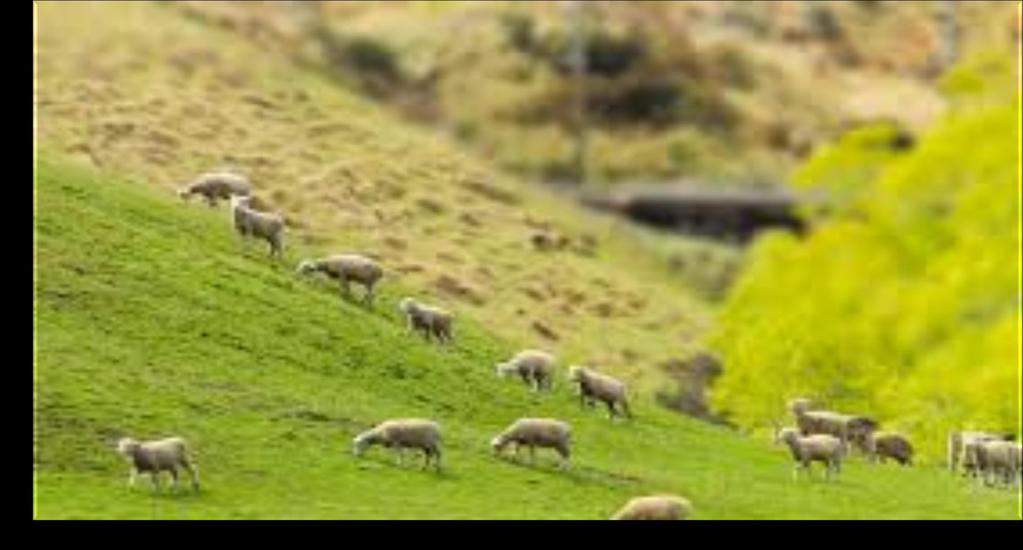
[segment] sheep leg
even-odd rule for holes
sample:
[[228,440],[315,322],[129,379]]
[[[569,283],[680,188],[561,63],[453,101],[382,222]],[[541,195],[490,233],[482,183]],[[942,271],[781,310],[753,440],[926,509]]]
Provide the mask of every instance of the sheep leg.
[[270,253],[271,257],[277,256],[279,259],[282,255],[282,244],[281,239],[279,235],[275,235],[269,239],[270,249]]
[[621,400],[619,404],[626,418],[632,419],[632,414],[629,408],[627,400]]
[[366,285],[366,291],[363,298],[364,303],[368,306],[372,306],[373,301],[374,297],[372,285]]
[[181,464],[184,469],[188,472],[190,477],[193,489],[195,492],[199,492],[199,483],[198,476],[197,467],[192,464],[188,459],[183,459]]
[[153,470],[151,473],[151,481],[154,488],[158,494],[161,490],[159,478],[159,474],[160,474],[159,470]]
[[569,463],[570,455],[570,451],[566,444],[561,444],[557,445],[556,449],[561,458],[559,467],[563,469],[567,468]]
[[172,492],[177,493],[179,489],[179,482],[178,473],[176,468],[172,468],[169,470],[172,477]]
[[138,470],[134,467],[130,469],[129,476],[128,485],[130,489],[134,488],[138,474]]
[[529,445],[530,457],[530,464],[535,463],[535,446],[533,445]]
[[208,205],[210,208],[216,207],[216,198],[210,195],[205,195],[205,198]]
[[612,401],[605,401],[605,404],[608,410],[609,418],[611,420],[613,420],[616,415],[616,411],[615,409],[614,402]]

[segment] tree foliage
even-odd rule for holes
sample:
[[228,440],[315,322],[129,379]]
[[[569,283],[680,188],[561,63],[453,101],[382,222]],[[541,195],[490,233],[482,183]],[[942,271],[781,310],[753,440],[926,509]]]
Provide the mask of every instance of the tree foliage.
[[968,426],[1019,432],[1020,224],[1019,138],[1020,110],[1010,57],[987,55],[957,67],[943,81],[951,109],[910,151],[901,153],[883,148],[891,129],[868,127],[816,152],[793,177],[797,185],[840,193],[841,205],[805,239],[779,234],[766,235],[752,248],[750,261],[729,295],[716,329],[708,336],[708,344],[723,357],[725,368],[712,391],[712,402],[733,421],[750,428],[785,416],[784,401],[798,395],[810,395],[837,409],[874,414],[885,426],[907,432],[925,456],[939,457],[947,430]]

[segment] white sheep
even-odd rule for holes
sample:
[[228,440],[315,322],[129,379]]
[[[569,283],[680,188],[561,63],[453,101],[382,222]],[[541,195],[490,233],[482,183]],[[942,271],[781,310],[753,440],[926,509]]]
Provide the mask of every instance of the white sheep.
[[301,261],[296,271],[300,273],[321,272],[334,279],[338,280],[342,291],[345,296],[351,296],[350,282],[360,283],[365,289],[364,302],[372,305],[374,294],[374,287],[383,275],[383,271],[377,262],[367,257],[356,254],[340,254],[320,259]]
[[692,506],[686,498],[670,495],[655,495],[653,496],[637,497],[629,500],[611,519],[616,520],[680,520],[687,519],[691,514]]
[[1019,445],[1011,441],[999,440],[987,440],[976,442],[975,453],[976,465],[984,484],[992,485],[999,479],[1007,485],[1013,485],[1020,470],[1020,450]]
[[950,471],[955,472],[962,466],[964,475],[972,477],[977,475],[977,462],[975,454],[976,445],[984,441],[1001,440],[1011,441],[1014,437],[1010,434],[1002,434],[979,431],[952,431],[948,437],[948,451],[947,458]]
[[388,448],[394,448],[397,452],[397,461],[399,465],[403,462],[405,448],[422,450],[425,458],[423,468],[427,468],[432,457],[436,470],[441,470],[441,445],[442,441],[440,424],[432,420],[413,418],[403,418],[387,420],[366,431],[359,434],[352,440],[354,456],[362,456],[371,445],[381,445]]
[[251,192],[251,185],[245,176],[229,172],[217,171],[204,173],[191,182],[178,190],[178,196],[185,200],[196,194],[202,195],[210,207],[215,207],[218,199],[230,199],[233,195],[244,196],[249,196]]
[[520,376],[524,383],[531,386],[535,392],[544,389],[551,389],[553,380],[555,359],[551,354],[538,350],[528,349],[519,352],[508,361],[497,363],[495,367],[497,376],[502,378],[516,374]]
[[817,434],[805,436],[801,436],[798,430],[793,428],[785,428],[776,433],[776,441],[784,442],[788,446],[795,461],[794,477],[798,478],[798,473],[801,468],[809,474],[811,463],[816,461],[826,464],[825,478],[830,479],[832,472],[836,474],[840,472],[841,463],[846,453],[846,443],[840,438],[826,434]]
[[809,410],[810,400],[803,398],[789,401],[789,406],[795,417],[801,435],[825,434],[837,437],[847,442],[853,442],[864,454],[869,454],[868,443],[868,437],[878,426],[877,422],[865,416],[843,414],[832,411],[816,410]]
[[560,467],[567,467],[571,452],[571,428],[569,424],[560,420],[549,418],[520,418],[491,440],[490,444],[493,451],[500,455],[509,443],[515,443],[515,455],[518,456],[520,448],[524,446],[529,447],[531,460],[535,461],[535,447],[550,448],[555,450],[561,458]]
[[164,470],[169,471],[173,479],[173,489],[178,490],[178,467],[183,468],[189,473],[194,492],[199,492],[198,469],[189,455],[189,448],[187,443],[182,437],[172,437],[155,441],[141,442],[129,437],[124,437],[118,440],[116,450],[130,463],[129,487],[134,487],[138,473],[150,473],[154,489],[160,491],[159,474]]
[[577,366],[570,366],[569,371],[569,379],[578,385],[581,405],[593,405],[594,398],[604,402],[608,409],[609,417],[613,419],[616,414],[624,413],[627,418],[632,417],[628,404],[627,386],[622,382],[609,376],[598,373],[585,367]]
[[253,209],[249,206],[252,197],[246,197],[235,195],[230,198],[233,224],[236,230],[242,238],[252,236],[266,240],[270,246],[270,254],[280,256],[282,252],[284,232],[284,221],[282,216],[278,213],[261,212]]
[[422,332],[428,342],[433,335],[439,343],[450,342],[452,338],[452,333],[453,314],[441,308],[421,303],[409,297],[405,297],[399,302],[398,310],[406,316],[409,330]]

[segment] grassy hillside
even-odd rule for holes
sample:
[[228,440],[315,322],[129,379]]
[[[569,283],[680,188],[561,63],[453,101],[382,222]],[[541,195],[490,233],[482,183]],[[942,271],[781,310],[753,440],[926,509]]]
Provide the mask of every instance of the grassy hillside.
[[[204,170],[228,164],[250,175],[260,200],[287,215],[291,244],[308,244],[326,252],[357,251],[376,257],[391,270],[388,276],[460,315],[485,321],[492,330],[518,345],[552,349],[569,361],[589,362],[618,373],[646,392],[665,384],[659,364],[691,354],[696,336],[707,328],[708,309],[692,281],[713,279],[737,257],[735,251],[694,243],[685,251],[697,259],[674,271],[659,239],[501,176],[424,129],[412,128],[379,106],[309,70],[299,69],[288,57],[259,47],[239,35],[188,18],[175,7],[153,3],[43,3],[38,7],[38,143],[92,165],[133,177],[165,192]],[[539,251],[530,243],[534,233],[551,230],[571,241],[565,250]]]
[[[782,184],[788,171],[816,145],[839,134],[845,126],[888,117],[917,132],[945,108],[932,83],[941,42],[940,2],[777,1],[773,2],[586,2],[589,67],[590,181],[600,184],[634,180],[666,180],[689,177],[729,184]],[[574,82],[563,66],[571,31],[569,14],[562,2],[403,2],[335,2],[301,5],[271,2],[174,2],[177,7],[227,28],[275,52],[283,51],[331,72],[413,118],[447,130],[506,170],[534,179],[564,179],[573,173]],[[1013,44],[1013,5],[1006,2],[968,2],[957,5],[959,50],[966,55],[980,46]]]
[[[438,350],[407,334],[393,311],[401,283],[387,282],[375,312],[339,300],[335,287],[296,276],[292,266],[275,263],[254,246],[242,246],[231,232],[226,210],[179,202],[170,193],[66,161],[44,146],[37,168],[36,413],[35,464],[39,518],[604,518],[630,496],[655,491],[679,492],[694,501],[697,519],[748,518],[1014,518],[1018,510],[1013,493],[973,488],[936,468],[873,467],[853,459],[837,483],[792,479],[789,459],[782,449],[664,411],[645,398],[638,399],[634,423],[609,423],[598,410],[581,411],[560,375],[553,394],[533,395],[517,381],[495,379],[491,364],[514,348],[469,320],[460,321],[455,348]],[[114,438],[125,433],[144,438],[180,433],[196,445],[205,489],[200,495],[151,496],[144,481],[133,494],[125,486],[127,468],[111,449]],[[349,454],[349,440],[356,432],[387,416],[431,416],[444,424],[447,468],[440,474],[395,466],[390,456],[377,449],[360,461]],[[520,415],[558,415],[574,424],[574,466],[559,473],[545,454],[535,467],[492,458],[486,445],[492,434]]]

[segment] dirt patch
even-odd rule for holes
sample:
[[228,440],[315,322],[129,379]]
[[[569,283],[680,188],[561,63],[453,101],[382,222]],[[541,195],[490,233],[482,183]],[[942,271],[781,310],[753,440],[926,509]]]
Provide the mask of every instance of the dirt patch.
[[438,202],[432,199],[426,198],[421,198],[416,201],[417,205],[424,210],[433,214],[439,214],[445,212],[444,206]]
[[461,186],[481,196],[498,203],[508,205],[516,205],[520,204],[521,200],[517,195],[509,191],[476,179],[468,179],[460,182]]
[[443,293],[461,300],[466,301],[475,305],[481,305],[485,303],[479,291],[468,285],[449,275],[443,275],[434,280],[433,285],[436,289]]
[[393,249],[398,250],[406,250],[408,247],[407,242],[404,240],[393,236],[389,236],[382,239],[382,243],[386,246]]
[[559,336],[549,327],[541,321],[533,321],[531,326],[535,332],[536,332],[541,336],[549,340],[555,341],[559,340]]

